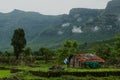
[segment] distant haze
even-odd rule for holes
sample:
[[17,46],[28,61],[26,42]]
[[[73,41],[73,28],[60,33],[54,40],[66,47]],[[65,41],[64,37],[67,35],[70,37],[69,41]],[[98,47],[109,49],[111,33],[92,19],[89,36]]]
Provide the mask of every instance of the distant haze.
[[0,0],[0,12],[2,12],[6,13],[11,11],[15,9],[18,9],[26,11],[33,11],[48,15],[55,15],[62,14],[66,13],[65,14],[69,13],[69,10],[73,8],[85,8],[100,9],[104,9],[106,6],[109,0]]

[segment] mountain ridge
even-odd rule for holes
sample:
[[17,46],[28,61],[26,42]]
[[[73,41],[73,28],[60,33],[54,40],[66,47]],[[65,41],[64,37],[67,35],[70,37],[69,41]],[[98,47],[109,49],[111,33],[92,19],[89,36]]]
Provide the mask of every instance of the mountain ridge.
[[[76,40],[81,43],[98,41],[99,40],[103,40],[119,34],[120,34],[120,7],[118,4],[120,1],[118,0],[114,0],[110,1],[105,9],[97,9],[79,8],[74,8],[70,10],[69,14],[64,14],[58,15],[52,16],[54,15],[44,15],[37,12],[30,12],[18,10],[16,9],[9,13],[0,13],[0,34],[1,40],[0,44],[4,46],[0,47],[0,50],[6,49],[6,50],[10,48],[10,44],[11,38],[13,34],[14,29],[21,28],[22,28],[25,30],[27,42],[28,42],[27,45],[35,49],[39,49],[41,47],[49,47],[56,46],[60,44],[66,40],[70,39],[72,40]],[[114,9],[114,5],[116,9]]]

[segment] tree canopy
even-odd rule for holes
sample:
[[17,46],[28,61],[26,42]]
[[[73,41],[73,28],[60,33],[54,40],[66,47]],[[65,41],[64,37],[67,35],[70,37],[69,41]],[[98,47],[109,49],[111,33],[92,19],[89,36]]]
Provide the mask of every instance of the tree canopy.
[[24,30],[21,28],[17,28],[19,29],[14,30],[14,32],[13,36],[11,40],[11,45],[12,45],[14,49],[14,53],[16,57],[17,60],[18,58],[20,53],[22,52],[24,47],[26,46],[26,42]]

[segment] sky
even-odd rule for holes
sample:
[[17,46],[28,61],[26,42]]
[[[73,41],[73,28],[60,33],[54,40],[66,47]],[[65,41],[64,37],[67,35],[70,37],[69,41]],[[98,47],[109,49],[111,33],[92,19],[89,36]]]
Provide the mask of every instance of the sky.
[[100,9],[104,9],[106,6],[109,0],[0,0],[0,12],[6,13],[10,12],[15,9],[17,9],[27,11],[31,11],[38,12],[42,14],[51,15],[67,14],[68,14],[70,9],[75,8],[85,8]]

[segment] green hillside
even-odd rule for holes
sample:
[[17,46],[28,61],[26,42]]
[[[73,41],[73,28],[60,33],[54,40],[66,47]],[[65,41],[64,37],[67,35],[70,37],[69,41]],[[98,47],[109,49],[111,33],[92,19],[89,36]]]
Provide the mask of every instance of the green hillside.
[[35,12],[28,12],[17,10],[15,10],[9,13],[0,13],[0,46],[0,50],[10,49],[10,45],[12,34],[13,36],[14,29],[19,28],[19,27],[24,29],[26,34],[27,41],[27,45],[37,50],[38,49],[41,47],[55,47],[62,43],[64,41],[69,39],[78,41],[81,43],[85,43],[85,42],[89,43],[91,42],[98,41],[110,38],[116,35],[120,34],[120,4],[119,6],[120,1],[118,0],[114,0],[110,1],[105,9],[94,9],[78,8],[74,8],[70,10],[69,14],[65,14],[54,16],[49,15],[45,15]]

